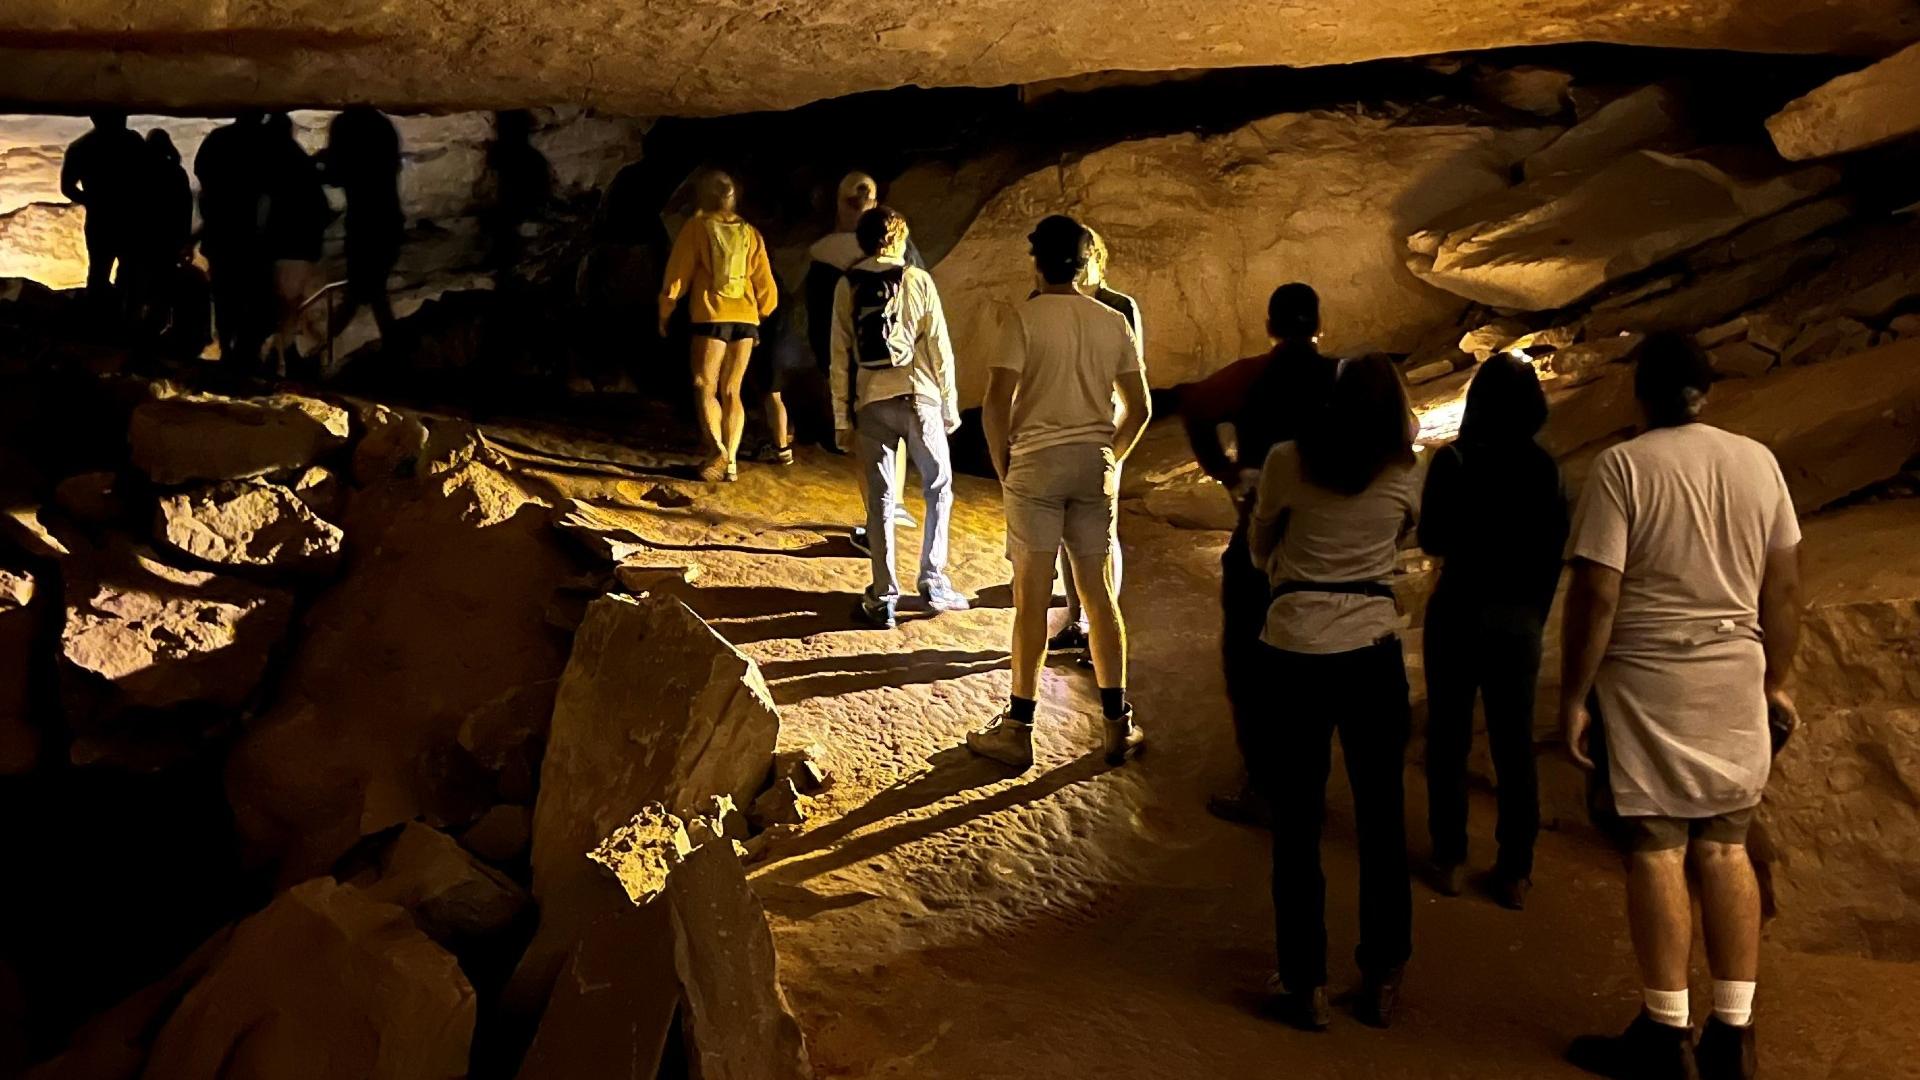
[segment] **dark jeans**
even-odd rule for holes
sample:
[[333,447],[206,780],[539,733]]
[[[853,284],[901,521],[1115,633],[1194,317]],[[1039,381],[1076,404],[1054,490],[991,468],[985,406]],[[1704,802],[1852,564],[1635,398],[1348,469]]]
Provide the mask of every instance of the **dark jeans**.
[[1489,746],[1496,774],[1498,807],[1496,872],[1508,877],[1529,878],[1540,819],[1537,770],[1533,738],[1536,687],[1541,659],[1542,621],[1531,611],[1458,602],[1437,596],[1427,615],[1424,643],[1429,715],[1426,754],[1432,858],[1436,865],[1458,865],[1468,861],[1467,762],[1471,746],[1476,694],[1483,702]]
[[1249,746],[1247,731],[1271,723],[1264,706],[1273,689],[1272,672],[1264,670],[1267,648],[1260,640],[1270,604],[1270,587],[1266,574],[1252,563],[1244,527],[1235,532],[1222,557],[1222,664],[1237,743],[1250,769],[1254,752]]
[[1279,975],[1290,991],[1301,992],[1327,983],[1325,881],[1321,863],[1321,846],[1333,737],[1338,731],[1353,797],[1360,863],[1360,939],[1355,958],[1363,973],[1385,975],[1407,962],[1412,948],[1412,904],[1404,814],[1404,762],[1410,727],[1407,677],[1399,640],[1392,638],[1366,648],[1332,655],[1310,655],[1263,647],[1263,671],[1283,691],[1275,696],[1264,723],[1248,730],[1250,770],[1273,807],[1273,890]]

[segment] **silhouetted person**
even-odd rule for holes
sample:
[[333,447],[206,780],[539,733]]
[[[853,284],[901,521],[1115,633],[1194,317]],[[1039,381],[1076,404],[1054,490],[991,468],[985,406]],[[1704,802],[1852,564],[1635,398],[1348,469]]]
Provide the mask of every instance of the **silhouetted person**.
[[1359,942],[1355,956],[1364,981],[1354,1007],[1361,1021],[1387,1027],[1412,945],[1412,902],[1405,843],[1404,758],[1410,732],[1409,688],[1398,628],[1400,614],[1388,580],[1396,569],[1399,541],[1417,522],[1421,472],[1411,444],[1416,425],[1392,361],[1375,355],[1341,365],[1325,409],[1304,422],[1296,441],[1278,443],[1266,457],[1248,527],[1249,558],[1266,573],[1256,595],[1267,601],[1260,677],[1272,683],[1265,724],[1247,726],[1248,766],[1272,806],[1273,888],[1278,962],[1272,1004],[1297,1025],[1316,1030],[1328,1026],[1326,891],[1320,853],[1333,738],[1338,733],[1351,790],[1359,856]]
[[92,116],[93,128],[67,148],[62,165],[60,183],[65,198],[86,208],[84,234],[88,257],[87,289],[90,297],[101,300],[110,294],[115,263],[122,264],[121,277],[125,278],[125,263],[134,246],[137,201],[147,149],[140,136],[127,128],[125,112],[103,112]]
[[[1318,294],[1305,283],[1288,283],[1273,290],[1267,305],[1267,330],[1274,347],[1267,353],[1239,360],[1202,381],[1181,387],[1178,406],[1195,456],[1204,472],[1229,490],[1239,521],[1221,560],[1222,664],[1238,742],[1245,756],[1249,725],[1265,725],[1265,695],[1273,683],[1263,664],[1259,638],[1267,613],[1263,576],[1247,556],[1247,525],[1260,469],[1273,445],[1297,439],[1305,421],[1322,409],[1331,391],[1338,362],[1319,353],[1320,309]],[[1240,793],[1213,797],[1209,808],[1227,820],[1264,824],[1268,812],[1255,786],[1247,784]],[[1231,451],[1221,438],[1222,425],[1234,431]]]
[[332,214],[321,183],[318,166],[295,138],[290,117],[285,113],[274,113],[267,120],[261,158],[266,178],[263,240],[265,252],[272,265],[277,308],[277,323],[273,345],[282,358],[293,348],[303,303],[321,284],[318,269],[325,231]]
[[325,183],[343,189],[347,204],[345,215],[346,294],[343,303],[335,309],[328,331],[330,339],[346,327],[363,304],[371,309],[384,344],[393,338],[395,320],[388,294],[388,279],[398,259],[405,224],[399,198],[400,142],[396,127],[383,113],[369,106],[352,106],[338,113],[330,123],[328,144],[321,158]]
[[176,148],[166,131],[155,127],[146,136],[132,200],[129,245],[121,260],[123,287],[129,309],[144,328],[156,334],[166,332],[174,306],[172,296],[187,247],[191,241],[193,202],[191,188]]
[[1467,760],[1472,740],[1475,697],[1480,696],[1497,781],[1499,854],[1487,890],[1503,906],[1520,910],[1529,889],[1540,816],[1533,729],[1542,635],[1562,568],[1569,514],[1556,462],[1534,439],[1549,414],[1545,396],[1532,365],[1502,354],[1482,365],[1469,388],[1460,438],[1435,454],[1423,492],[1419,539],[1423,551],[1444,561],[1427,613],[1423,638],[1429,714],[1426,759],[1434,884],[1446,896],[1461,894],[1467,857]]
[[535,219],[553,198],[554,179],[549,161],[530,141],[533,124],[531,114],[523,109],[495,113],[495,138],[487,147],[486,160],[493,195],[485,218],[491,236],[490,263],[502,278],[501,284],[508,284],[524,253],[523,225]]
[[[1800,631],[1799,525],[1790,491],[1773,453],[1762,443],[1698,422],[1714,377],[1711,366],[1691,337],[1656,334],[1643,346],[1635,367],[1635,393],[1648,430],[1598,455],[1583,489],[1569,547],[1573,570],[1564,615],[1561,719],[1568,752],[1590,775],[1589,805],[1596,823],[1617,844],[1627,864],[1626,908],[1643,988],[1643,1009],[1622,1036],[1575,1039],[1568,1058],[1588,1071],[1623,1080],[1750,1080],[1758,1070],[1753,1021],[1762,916],[1759,886],[1745,843],[1770,774],[1773,747],[1798,721],[1787,687]],[[1712,980],[1712,1016],[1694,1047],[1689,986],[1696,898]]]
[[209,132],[196,155],[193,168],[200,185],[201,249],[208,262],[216,332],[223,362],[251,367],[258,362],[261,347],[273,324],[273,274],[264,239],[266,205],[265,116],[258,111],[242,112],[234,122]]

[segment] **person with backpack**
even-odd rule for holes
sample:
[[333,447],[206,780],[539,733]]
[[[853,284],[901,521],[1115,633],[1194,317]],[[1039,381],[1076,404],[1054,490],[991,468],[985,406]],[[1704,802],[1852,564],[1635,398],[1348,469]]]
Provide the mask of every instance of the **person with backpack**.
[[[1109,252],[1104,240],[1096,230],[1088,226],[1089,256],[1086,268],[1077,284],[1081,292],[1124,316],[1134,332],[1136,343],[1144,354],[1144,335],[1139,305],[1133,298],[1109,287],[1106,280]],[[1060,631],[1048,641],[1048,652],[1084,652],[1088,646],[1088,620],[1077,590],[1071,558],[1063,547],[1058,556],[1058,573],[1067,601],[1067,618]],[[1112,548],[1114,555],[1114,589],[1119,592],[1122,581],[1122,550],[1116,538]],[[1082,657],[1081,665],[1090,665],[1090,660]]]
[[947,437],[960,427],[953,356],[940,298],[931,275],[904,262],[909,230],[905,218],[889,207],[879,206],[862,214],[855,231],[867,258],[852,265],[836,289],[830,347],[835,361],[830,371],[837,444],[857,452],[864,485],[873,580],[860,605],[860,615],[874,626],[893,630],[901,591],[893,556],[894,514],[901,495],[895,461],[902,440],[921,477],[927,513],[917,587],[932,612],[964,611],[970,606],[945,576],[954,481]]
[[1540,817],[1533,728],[1543,631],[1562,569],[1570,516],[1557,464],[1534,438],[1548,417],[1548,405],[1535,370],[1525,360],[1501,354],[1479,368],[1468,391],[1459,439],[1434,455],[1423,491],[1419,539],[1422,550],[1444,563],[1425,616],[1423,640],[1429,716],[1426,753],[1433,884],[1442,895],[1457,896],[1464,890],[1468,842],[1467,761],[1472,742],[1475,697],[1483,701],[1488,742],[1498,782],[1498,859],[1485,887],[1498,904],[1519,911],[1529,890]]
[[1013,564],[1012,686],[1006,710],[985,727],[967,735],[967,746],[977,754],[1024,771],[1033,764],[1033,731],[1058,551],[1064,546],[1077,564],[1076,579],[1090,617],[1090,646],[1104,719],[1104,752],[1109,765],[1121,765],[1140,751],[1146,738],[1127,699],[1127,641],[1112,574],[1120,465],[1136,447],[1151,415],[1150,395],[1135,336],[1125,317],[1077,290],[1091,248],[1086,229],[1070,216],[1054,215],[1043,219],[1029,236],[1031,255],[1044,283],[1040,293],[1016,307],[1004,324],[1001,346],[992,359],[982,417],[988,448],[1004,490],[1008,557]]
[[736,185],[724,171],[706,172],[697,185],[699,210],[682,228],[671,251],[658,304],[659,333],[668,337],[670,320],[682,296],[687,297],[690,309],[691,356],[697,410],[711,456],[699,473],[708,483],[738,479],[737,453],[746,421],[741,389],[763,321],[778,305],[778,293],[762,235],[738,215]]

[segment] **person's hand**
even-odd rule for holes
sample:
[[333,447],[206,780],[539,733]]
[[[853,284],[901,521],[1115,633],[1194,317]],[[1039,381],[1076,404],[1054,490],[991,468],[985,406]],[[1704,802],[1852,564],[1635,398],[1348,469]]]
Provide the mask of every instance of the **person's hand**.
[[842,453],[851,453],[854,448],[856,433],[853,428],[840,427],[835,430],[835,444]]
[[945,418],[945,433],[950,436],[956,433],[962,425],[962,421],[959,415],[956,413]]
[[661,315],[658,321],[658,335],[662,338],[667,338],[669,334],[670,315]]
[[1769,733],[1776,754],[1800,726],[1800,715],[1792,696],[1783,688],[1771,688],[1766,693],[1768,712]]
[[1561,712],[1562,729],[1567,751],[1574,763],[1584,770],[1592,771],[1595,767],[1588,750],[1587,742],[1592,722],[1591,712],[1583,701],[1568,701],[1562,703]]
[[1237,505],[1250,502],[1257,496],[1260,477],[1260,471],[1256,469],[1239,469],[1234,483],[1230,485],[1230,493],[1233,500]]

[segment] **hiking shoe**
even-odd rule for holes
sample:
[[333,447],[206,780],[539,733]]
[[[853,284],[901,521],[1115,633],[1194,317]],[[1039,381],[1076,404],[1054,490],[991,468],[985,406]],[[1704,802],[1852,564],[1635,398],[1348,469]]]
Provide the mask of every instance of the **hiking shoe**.
[[969,733],[966,740],[968,748],[976,754],[1023,771],[1033,765],[1033,724],[1013,721],[1010,716],[1003,713],[984,728]]
[[1123,715],[1117,718],[1104,718],[1105,755],[1108,765],[1118,766],[1140,753],[1146,740],[1144,732],[1134,719],[1134,709],[1128,704]]
[[1049,653],[1087,650],[1089,646],[1089,640],[1086,628],[1074,622],[1069,622],[1047,642],[1047,649]]
[[928,608],[932,611],[938,613],[965,611],[970,609],[970,602],[949,583],[943,582],[929,583],[921,589],[921,595]]
[[1757,1075],[1757,1043],[1753,1026],[1735,1027],[1715,1016],[1710,1018],[1704,1028],[1695,1051],[1700,1080],[1753,1080]]
[[727,474],[730,466],[726,459],[719,457],[715,457],[704,464],[699,471],[699,478],[703,481],[709,483],[717,483],[727,480]]
[[1325,1032],[1331,1025],[1333,1014],[1325,987],[1319,986],[1298,992],[1289,989],[1279,975],[1269,976],[1266,988],[1266,1002],[1262,1011],[1271,1017],[1306,1031]]
[[869,594],[863,596],[858,606],[858,614],[862,621],[876,629],[893,630],[897,628],[896,607],[895,602],[876,599]]
[[855,526],[849,530],[848,538],[849,544],[862,554],[870,558],[872,554],[868,531],[865,527]]
[[1660,1024],[1643,1010],[1623,1034],[1616,1036],[1582,1036],[1571,1042],[1566,1056],[1570,1063],[1591,1073],[1619,1080],[1702,1080],[1691,1044],[1691,1030]]
[[1383,972],[1366,974],[1363,978],[1363,984],[1354,1002],[1355,1015],[1361,1022],[1374,1027],[1384,1029],[1389,1027],[1402,979],[1402,969],[1396,968]]
[[1444,897],[1460,897],[1464,891],[1466,883],[1466,869],[1463,863],[1436,863],[1431,866],[1430,871],[1433,888]]
[[1495,871],[1487,880],[1485,884],[1488,895],[1501,907],[1514,911],[1521,911],[1525,909],[1527,896],[1533,886],[1529,877],[1515,876]]

